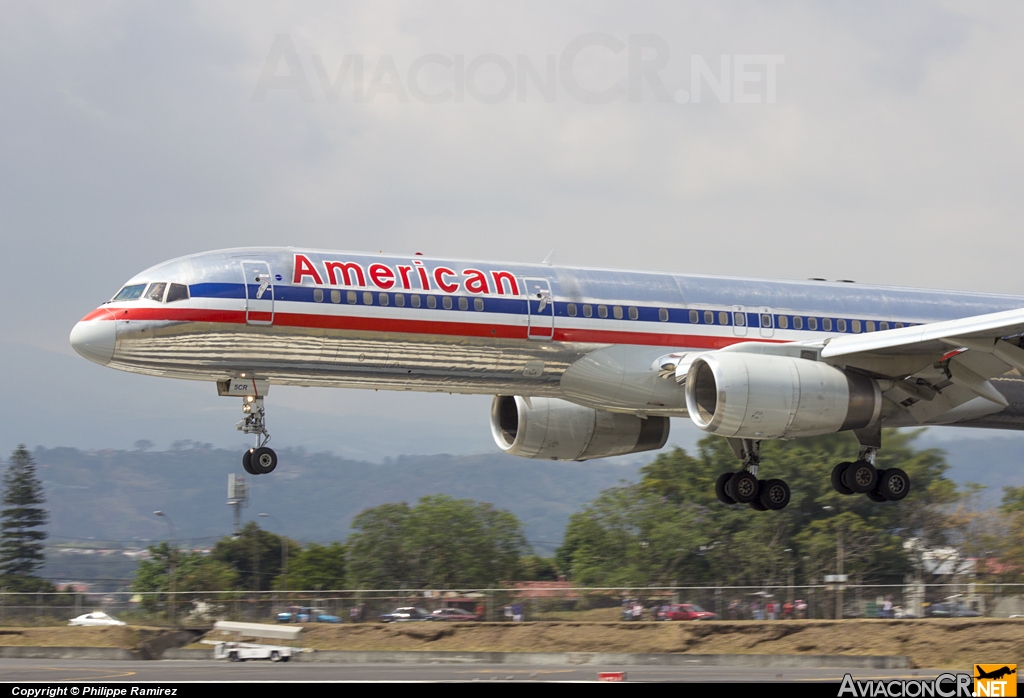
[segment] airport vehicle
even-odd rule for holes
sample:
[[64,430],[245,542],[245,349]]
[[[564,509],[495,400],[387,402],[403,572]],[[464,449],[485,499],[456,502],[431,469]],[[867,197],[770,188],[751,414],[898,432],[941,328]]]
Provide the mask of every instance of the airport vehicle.
[[115,619],[104,612],[94,612],[81,615],[69,621],[69,626],[123,626],[127,623]]
[[954,602],[938,602],[924,608],[926,617],[980,617],[981,613],[962,603]]
[[287,662],[296,653],[311,651],[307,649],[284,645],[269,644],[242,641],[246,638],[259,639],[280,639],[294,641],[298,639],[303,630],[300,626],[284,627],[267,624],[224,621],[217,621],[214,625],[214,631],[234,635],[234,640],[202,640],[202,644],[210,644],[214,646],[214,658],[237,662],[251,660],[269,660],[273,662]]
[[912,484],[902,468],[875,469],[883,426],[952,425],[1006,429],[1024,429],[1024,297],[873,286],[820,280],[782,281],[561,267],[548,264],[506,264],[284,248],[247,248],[197,254],[159,264],[136,275],[110,300],[85,316],[70,333],[73,348],[94,362],[128,372],[214,382],[220,395],[240,397],[244,417],[236,427],[256,440],[241,458],[248,473],[267,474],[277,466],[277,455],[269,446],[265,401],[271,384],[491,394],[491,432],[500,449],[518,457],[577,461],[658,449],[666,443],[671,417],[688,418],[701,430],[727,439],[742,467],[721,475],[714,488],[720,501],[764,510],[785,508],[791,495],[784,480],[761,478],[760,441],[851,431],[862,445],[856,462],[836,464],[830,481],[836,490],[882,502],[904,499]]

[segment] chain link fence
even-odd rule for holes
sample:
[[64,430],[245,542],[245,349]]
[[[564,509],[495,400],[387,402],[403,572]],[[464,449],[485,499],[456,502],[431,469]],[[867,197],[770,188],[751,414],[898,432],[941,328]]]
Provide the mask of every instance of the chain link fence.
[[206,626],[217,620],[260,622],[318,622],[327,623],[378,622],[398,608],[413,608],[432,615],[439,609],[456,608],[466,613],[450,612],[451,618],[494,622],[535,621],[615,622],[663,620],[667,612],[688,613],[703,610],[716,615],[708,620],[755,620],[861,618],[984,617],[1024,617],[1024,584],[990,584],[816,585],[794,586],[586,588],[551,582],[535,582],[512,588],[445,590],[325,590],[253,592],[231,591],[159,593],[116,592],[112,593],[26,593],[0,592],[0,626],[62,625],[81,615],[100,612],[134,625]]

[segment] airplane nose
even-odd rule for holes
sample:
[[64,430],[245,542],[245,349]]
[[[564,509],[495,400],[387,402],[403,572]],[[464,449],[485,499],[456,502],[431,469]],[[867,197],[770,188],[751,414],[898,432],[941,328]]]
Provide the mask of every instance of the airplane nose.
[[104,366],[110,362],[114,354],[116,335],[115,322],[107,320],[84,320],[77,323],[71,332],[70,341],[73,348],[82,356]]

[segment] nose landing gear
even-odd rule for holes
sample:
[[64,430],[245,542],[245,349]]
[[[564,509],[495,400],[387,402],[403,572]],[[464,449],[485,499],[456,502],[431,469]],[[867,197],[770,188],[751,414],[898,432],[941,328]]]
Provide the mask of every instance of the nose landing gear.
[[266,445],[270,440],[270,435],[266,428],[265,419],[265,409],[262,397],[246,396],[243,400],[243,412],[246,416],[236,424],[237,429],[243,433],[256,435],[256,446],[243,452],[242,463],[245,471],[254,475],[271,473],[276,467],[278,460],[275,452]]

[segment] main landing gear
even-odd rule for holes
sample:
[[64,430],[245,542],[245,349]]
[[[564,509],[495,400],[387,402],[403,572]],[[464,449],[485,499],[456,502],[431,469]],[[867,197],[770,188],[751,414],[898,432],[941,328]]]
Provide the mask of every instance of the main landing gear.
[[831,476],[831,483],[834,489],[844,495],[864,494],[874,502],[899,501],[906,497],[910,490],[910,478],[901,468],[879,469],[875,467],[877,447],[863,446],[856,462],[841,462],[834,467]]
[[789,504],[791,494],[788,484],[780,479],[758,479],[757,474],[760,460],[759,451],[759,441],[748,439],[728,439],[733,450],[743,462],[743,469],[737,472],[729,472],[721,474],[715,483],[715,493],[720,502],[727,504],[748,504],[754,509],[760,511],[783,509]]
[[268,474],[276,468],[278,460],[275,452],[266,445],[271,438],[265,424],[265,410],[262,397],[246,396],[243,400],[243,412],[246,416],[236,424],[237,429],[243,433],[256,435],[256,447],[248,449],[243,453],[242,462],[244,470],[253,475]]

